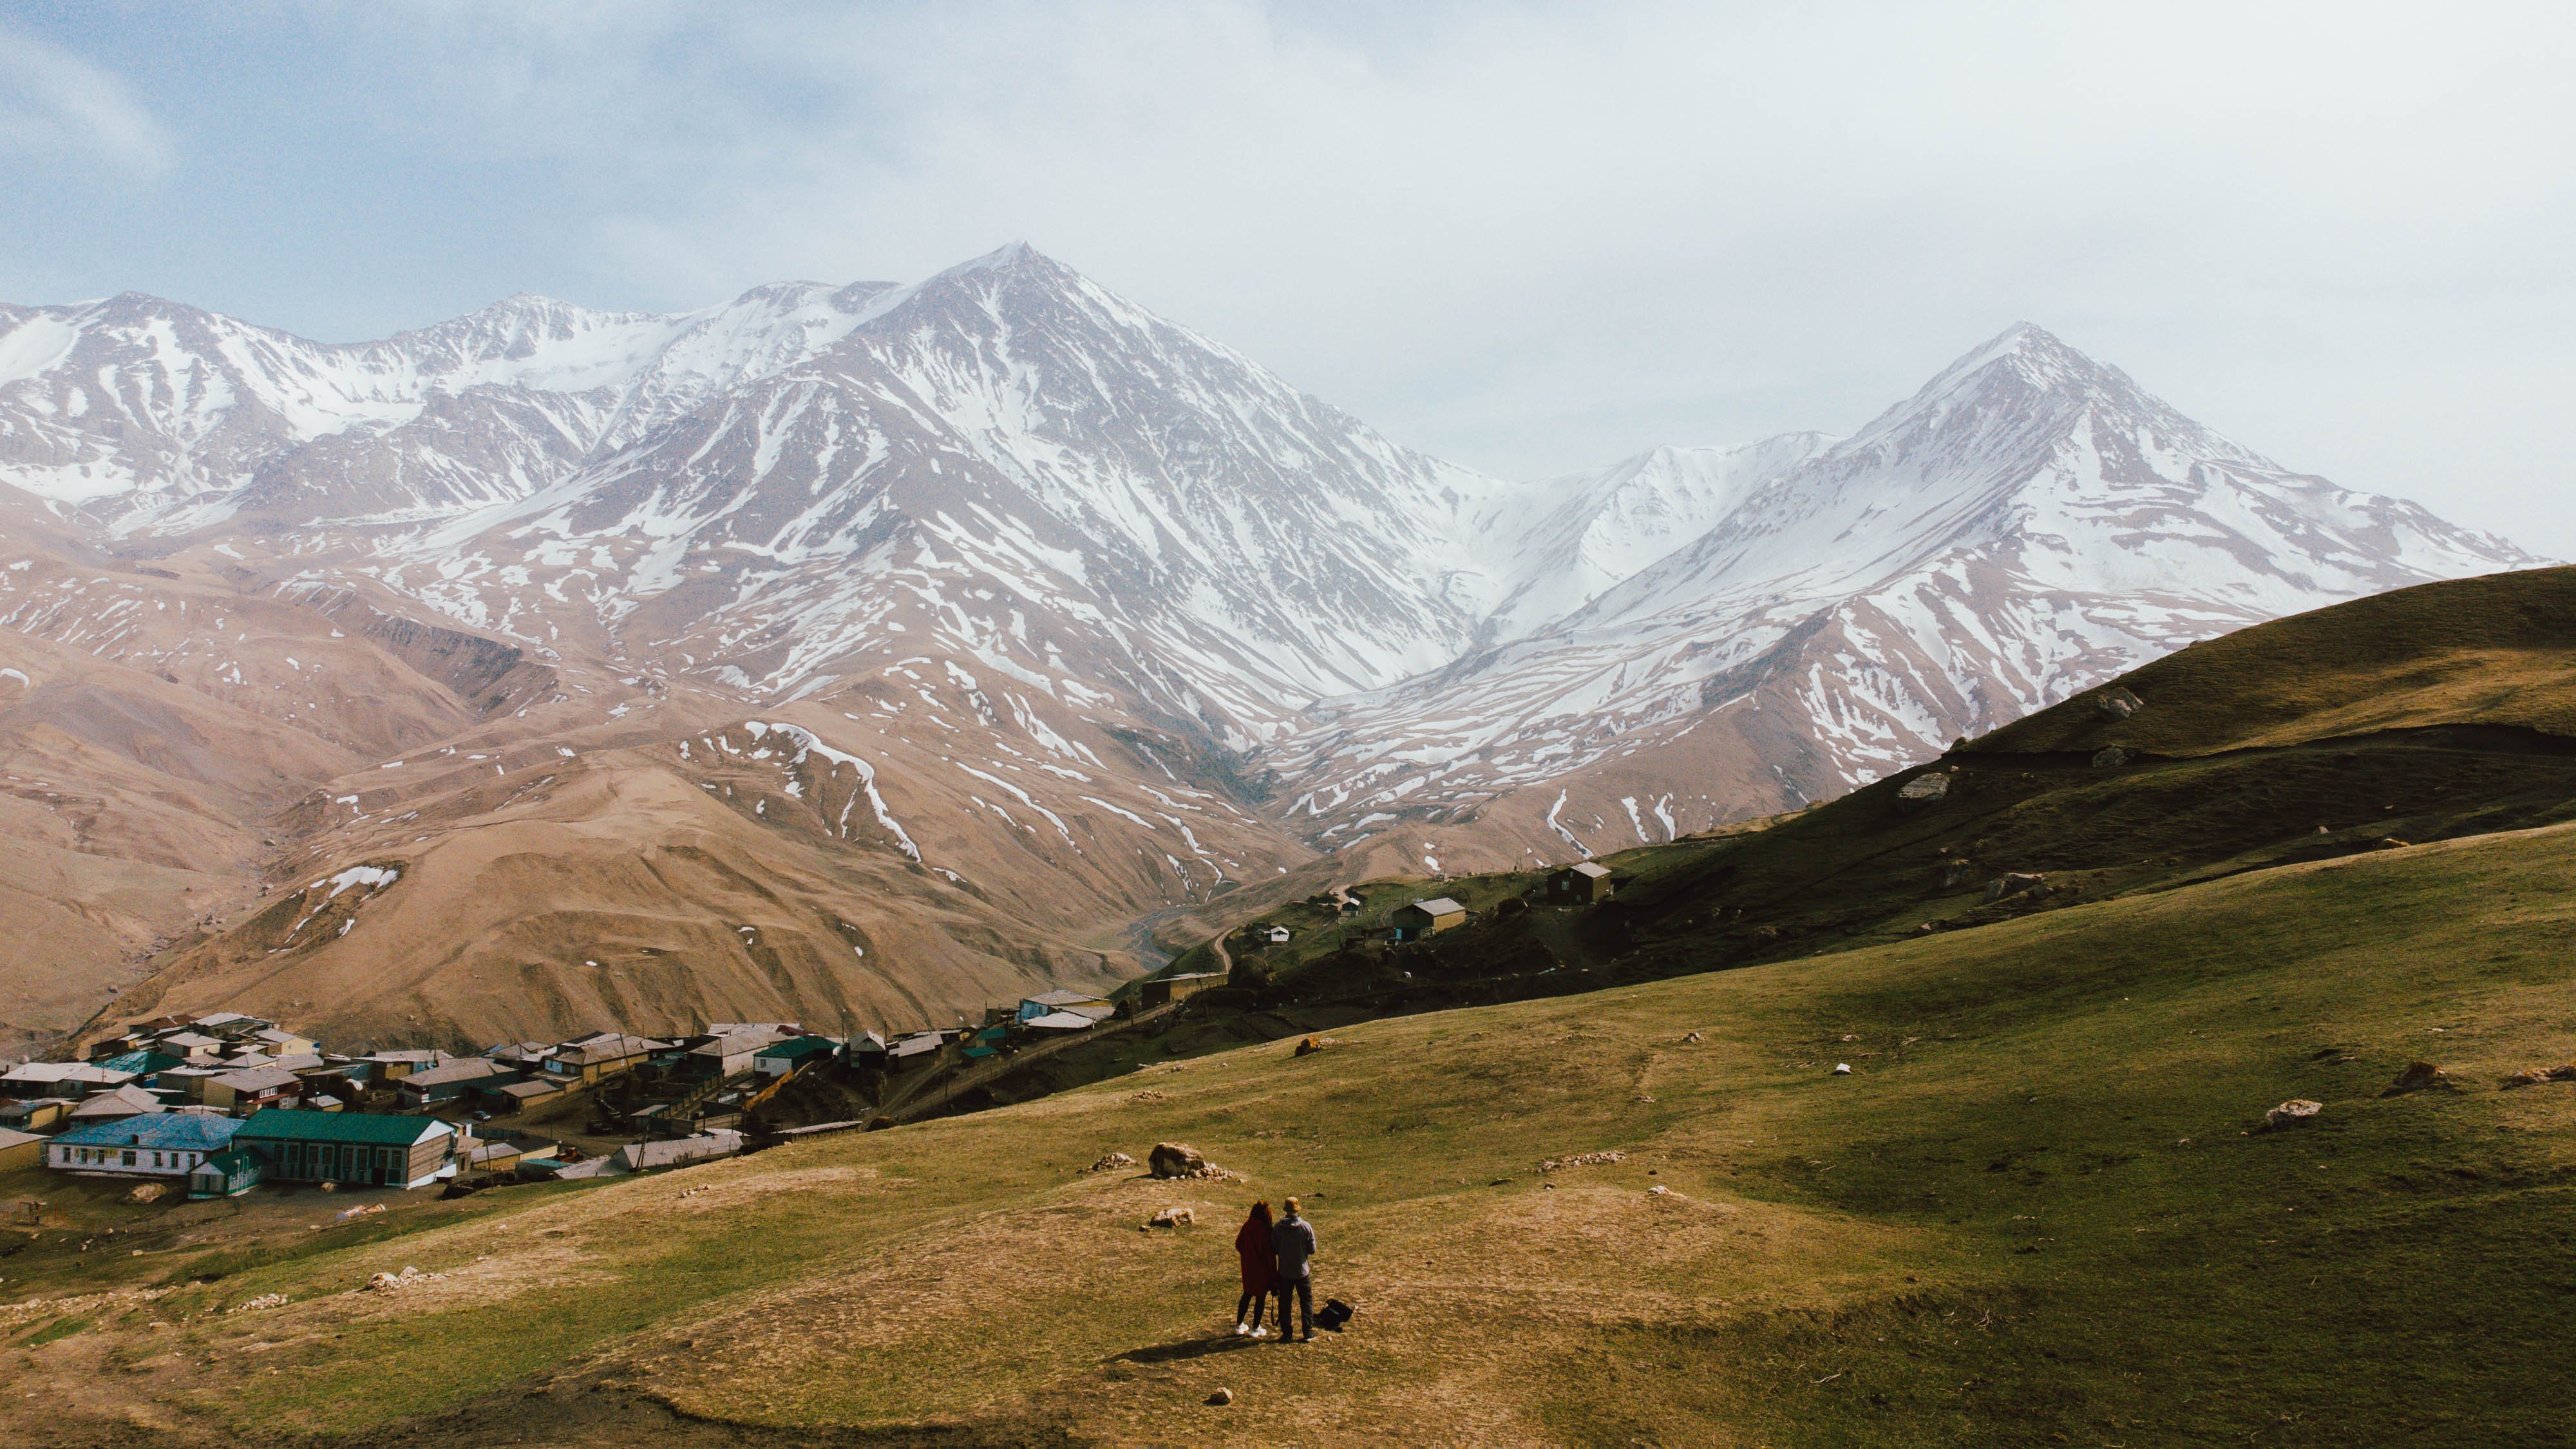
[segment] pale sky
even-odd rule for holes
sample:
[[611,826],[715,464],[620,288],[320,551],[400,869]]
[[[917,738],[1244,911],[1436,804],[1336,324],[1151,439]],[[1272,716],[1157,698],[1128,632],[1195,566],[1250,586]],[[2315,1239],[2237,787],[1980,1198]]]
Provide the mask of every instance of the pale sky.
[[778,278],[907,280],[1021,238],[1139,302],[1245,352],[1408,444],[1510,477],[1550,476],[1669,442],[1730,442],[1801,427],[1845,433],[2014,320],[2035,320],[2250,448],[2352,487],[2404,495],[2550,555],[2576,558],[2563,413],[2576,389],[2576,6],[2540,5],[1633,4],[603,5],[59,5],[0,0],[0,300],[49,303],[142,289],[330,341],[382,335],[532,290],[599,307],[678,311]]

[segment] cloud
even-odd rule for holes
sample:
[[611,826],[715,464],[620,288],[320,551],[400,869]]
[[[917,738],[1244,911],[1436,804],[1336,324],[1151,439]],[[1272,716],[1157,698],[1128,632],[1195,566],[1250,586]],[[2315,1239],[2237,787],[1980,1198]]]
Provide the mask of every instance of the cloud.
[[54,161],[100,161],[127,172],[148,177],[163,173],[171,163],[172,144],[162,128],[116,76],[46,42],[0,27],[0,153]]
[[[2037,320],[2253,448],[2354,487],[2404,494],[2547,551],[2576,555],[2556,401],[2576,384],[2576,89],[2562,84],[2576,6],[2206,3],[2121,8],[2013,0],[1925,3],[1313,4],[1202,0],[1032,4],[464,4],[313,7],[282,37],[268,8],[197,11],[234,69],[197,68],[164,107],[190,117],[190,168],[221,180],[200,204],[263,247],[207,248],[216,282],[261,295],[262,319],[346,338],[529,287],[608,307],[693,308],[778,278],[908,280],[1021,237],[1143,304],[1249,354],[1407,443],[1509,476],[1545,476],[1668,442],[1729,441],[1802,427],[1846,432],[2012,320]],[[82,288],[113,291],[124,239],[100,226]],[[216,112],[234,115],[233,169],[206,168]]]

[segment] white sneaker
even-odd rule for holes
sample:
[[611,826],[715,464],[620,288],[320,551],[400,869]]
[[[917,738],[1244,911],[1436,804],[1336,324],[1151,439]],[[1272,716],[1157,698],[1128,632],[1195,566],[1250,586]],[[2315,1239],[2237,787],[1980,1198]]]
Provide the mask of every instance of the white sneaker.
[[1249,1330],[1249,1336],[1256,1338],[1256,1339],[1269,1337],[1269,1332],[1266,1328],[1256,1327]]
[[1246,1323],[1238,1321],[1233,1332],[1238,1336],[1246,1336],[1253,1332]]

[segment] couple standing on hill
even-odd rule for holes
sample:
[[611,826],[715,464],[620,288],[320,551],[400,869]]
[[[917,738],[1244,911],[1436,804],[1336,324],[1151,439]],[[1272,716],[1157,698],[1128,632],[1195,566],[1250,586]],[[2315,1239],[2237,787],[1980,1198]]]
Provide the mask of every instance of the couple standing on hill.
[[1256,1202],[1236,1239],[1243,1289],[1238,1305],[1235,1333],[1256,1338],[1267,1336],[1260,1324],[1267,1299],[1275,1292],[1278,1302],[1277,1323],[1281,1342],[1290,1338],[1289,1304],[1292,1292],[1302,1309],[1304,1341],[1314,1339],[1314,1313],[1310,1265],[1318,1244],[1312,1224],[1301,1216],[1297,1197],[1284,1198],[1284,1215],[1274,1224],[1268,1202]]

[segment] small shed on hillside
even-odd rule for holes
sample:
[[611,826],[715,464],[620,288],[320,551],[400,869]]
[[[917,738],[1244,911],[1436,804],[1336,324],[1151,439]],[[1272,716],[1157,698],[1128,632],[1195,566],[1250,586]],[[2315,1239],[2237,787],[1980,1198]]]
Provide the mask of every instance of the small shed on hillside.
[[35,1134],[0,1128],[0,1171],[37,1166],[41,1161],[46,1139]]
[[1389,917],[1397,942],[1409,942],[1465,924],[1468,918],[1466,909],[1452,898],[1441,897],[1407,904],[1391,912]]
[[1547,878],[1547,898],[1550,904],[1587,904],[1610,899],[1614,890],[1612,871],[1596,862],[1587,860],[1561,868]]

